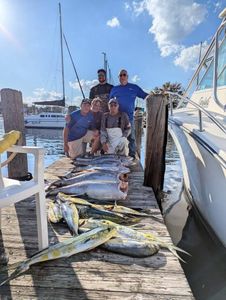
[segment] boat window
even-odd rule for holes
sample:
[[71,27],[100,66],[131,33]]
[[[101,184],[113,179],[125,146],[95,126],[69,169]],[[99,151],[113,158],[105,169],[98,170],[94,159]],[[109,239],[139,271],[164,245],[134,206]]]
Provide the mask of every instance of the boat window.
[[199,84],[198,88],[197,89],[197,90],[201,90],[211,88],[213,87],[213,61],[212,61],[210,66],[206,73]]
[[44,115],[40,115],[40,117],[44,117]]
[[224,39],[219,50],[218,70],[218,83],[217,81],[218,86],[222,86],[226,85],[226,38],[224,38]]

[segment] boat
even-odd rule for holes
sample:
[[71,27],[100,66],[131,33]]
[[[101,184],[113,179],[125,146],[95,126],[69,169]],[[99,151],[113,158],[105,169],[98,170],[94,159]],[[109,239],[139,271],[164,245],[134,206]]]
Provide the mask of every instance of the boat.
[[[183,173],[185,190],[189,200],[195,212],[199,217],[215,241],[219,241],[226,248],[226,150],[226,7],[219,15],[222,21],[215,34],[209,46],[199,64],[192,78],[189,83],[184,95],[180,95],[176,93],[169,92],[170,104],[170,108],[168,130],[176,145],[180,156]],[[173,101],[175,97],[180,100],[177,107],[173,108]]]
[[65,127],[65,115],[61,113],[45,112],[35,115],[32,115],[25,117],[25,127],[28,128],[57,128],[61,129]]
[[[24,121],[25,128],[64,128],[65,124],[65,117],[63,113],[44,112],[39,114],[33,115],[29,115],[25,116]],[[41,101],[35,102],[33,103],[37,105],[58,106],[65,107],[65,92],[64,73],[64,69],[63,48],[63,39],[62,22],[61,9],[61,5],[59,2],[59,8],[60,30],[60,40],[61,54],[61,58],[62,90],[63,97],[59,100],[45,101]]]

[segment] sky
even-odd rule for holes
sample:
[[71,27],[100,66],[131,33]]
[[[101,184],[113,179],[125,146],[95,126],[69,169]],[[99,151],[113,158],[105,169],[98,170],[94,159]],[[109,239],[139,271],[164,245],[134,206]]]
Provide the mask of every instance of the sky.
[[[129,81],[137,84],[149,93],[156,86],[160,87],[166,81],[182,83],[185,88],[192,75],[197,64],[201,41],[203,45],[203,53],[220,23],[219,14],[226,6],[226,0],[131,0],[61,0],[62,19],[63,31],[66,38],[86,97],[88,97],[90,88],[97,83],[97,70],[103,67],[103,52],[107,54],[108,63],[113,77],[114,85],[118,84],[118,73],[120,69],[127,69],[129,74]],[[58,1],[52,0],[0,0],[0,88],[10,88],[22,91],[24,103],[33,103],[31,101],[60,99],[62,95],[60,49]],[[81,101],[82,97],[67,50],[64,44],[64,62],[66,99],[68,105],[78,105]]]

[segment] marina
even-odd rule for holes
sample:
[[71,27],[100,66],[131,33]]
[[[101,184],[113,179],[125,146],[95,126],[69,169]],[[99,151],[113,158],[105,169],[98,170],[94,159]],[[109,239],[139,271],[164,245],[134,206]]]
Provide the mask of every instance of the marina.
[[[51,299],[168,300],[226,300],[226,223],[225,218],[226,164],[226,9],[222,3],[197,3],[193,1],[171,1],[156,10],[154,1],[149,0],[124,3],[124,11],[115,2],[114,7],[125,17],[103,20],[101,12],[113,4],[97,9],[99,4],[65,1],[66,19],[62,27],[61,3],[58,3],[58,20],[53,27],[54,4],[37,5],[35,12],[24,2],[19,6],[16,0],[11,11],[25,12],[23,24],[30,24],[26,16],[34,16],[29,34],[33,40],[24,44],[35,59],[36,66],[27,64],[19,53],[14,53],[26,71],[27,85],[21,80],[25,75],[15,73],[19,86],[5,73],[0,91],[0,216],[0,299]],[[137,23],[140,16],[146,20],[151,17],[152,25],[149,29],[154,38],[150,48],[141,37],[145,22]],[[3,2],[0,6],[0,39],[10,37],[1,23],[8,8]],[[109,37],[111,41],[126,41],[127,52],[118,54],[112,43],[105,43]],[[37,21],[37,30],[32,32],[38,12],[43,16],[43,9],[50,12],[42,27]],[[3,67],[6,61],[9,65],[9,73],[14,74],[5,53],[10,53],[7,46],[0,59]],[[57,33],[60,28],[60,34],[51,54],[49,41],[53,41],[52,31]],[[37,31],[43,32],[36,40],[42,40],[43,48],[36,42],[37,52],[31,47]],[[47,70],[47,62],[55,67],[52,79],[44,74]],[[62,82],[46,90],[44,84],[56,81],[59,76]],[[173,5],[177,7],[173,20],[164,18],[172,11]],[[96,51],[104,57],[103,69],[97,61]],[[194,31],[194,39],[183,39],[199,25],[199,30]],[[88,36],[92,47],[92,62],[86,39]],[[76,68],[68,42],[73,41],[70,47],[75,54]],[[130,40],[139,40],[142,51]],[[18,27],[18,37],[27,30]],[[118,67],[118,84],[113,80]],[[84,11],[86,11],[87,23],[84,27]],[[70,56],[64,58],[64,46]],[[171,60],[171,68],[166,60],[167,55]],[[43,28],[49,37],[47,41],[44,36]],[[128,59],[132,54],[140,59]],[[201,35],[203,41],[195,45]],[[181,16],[186,19],[186,29]],[[35,85],[30,82],[33,74]],[[187,82],[189,69],[191,80]],[[154,55],[145,55],[146,50]],[[129,40],[125,39],[125,28]],[[90,24],[90,16],[95,24]],[[160,49],[158,56],[155,47]],[[58,52],[56,59],[53,52]],[[94,69],[97,76],[94,80]]]

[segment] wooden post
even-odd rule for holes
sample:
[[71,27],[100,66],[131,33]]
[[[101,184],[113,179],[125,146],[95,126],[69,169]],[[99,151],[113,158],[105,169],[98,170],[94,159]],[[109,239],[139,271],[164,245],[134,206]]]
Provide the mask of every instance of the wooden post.
[[[3,114],[4,124],[5,131],[6,133],[12,130],[17,130],[21,132],[22,136],[22,145],[26,145],[25,134],[23,107],[22,94],[20,91],[9,89],[2,89],[1,92],[2,114]],[[28,170],[27,163],[27,154],[17,154],[15,158],[9,163],[8,168],[8,176],[11,178],[19,178],[27,175]],[[9,157],[9,152],[8,155]]]
[[136,150],[139,157],[140,159],[141,145],[141,141],[143,126],[142,127],[143,119],[143,114],[141,113],[136,113],[138,114],[135,113],[134,121],[135,127],[135,134],[136,146]]
[[[168,113],[167,97],[163,95],[153,95],[148,96],[146,103],[147,103],[147,116],[146,131],[147,129],[145,166],[144,177],[144,185],[152,187],[157,199],[159,198],[159,192],[163,189],[165,166],[165,156],[167,140]],[[161,209],[161,204],[159,200],[158,201]]]

